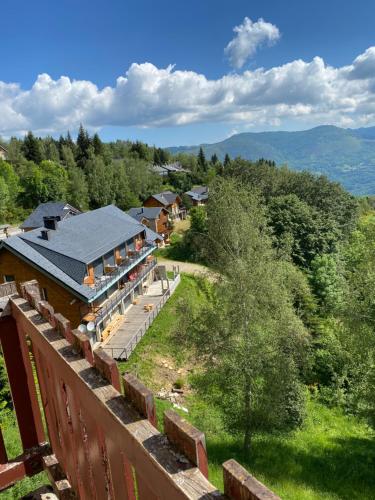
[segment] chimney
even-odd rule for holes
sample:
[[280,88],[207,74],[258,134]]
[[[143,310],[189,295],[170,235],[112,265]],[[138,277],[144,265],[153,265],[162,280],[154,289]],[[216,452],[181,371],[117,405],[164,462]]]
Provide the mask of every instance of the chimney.
[[50,240],[50,235],[51,237],[50,230],[48,229],[42,229],[41,232],[41,238],[45,240]]
[[61,217],[59,216],[44,216],[43,219],[43,223],[45,228],[51,230],[57,230],[58,224],[58,223],[61,219]]

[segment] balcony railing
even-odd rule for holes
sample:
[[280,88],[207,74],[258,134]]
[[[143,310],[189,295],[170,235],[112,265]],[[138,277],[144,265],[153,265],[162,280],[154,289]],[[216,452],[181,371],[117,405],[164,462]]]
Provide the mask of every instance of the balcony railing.
[[146,244],[140,250],[132,252],[134,255],[125,257],[124,261],[120,264],[116,265],[112,271],[107,273],[98,279],[95,280],[95,284],[91,288],[95,290],[96,294],[103,290],[108,288],[117,281],[120,277],[124,275],[133,267],[142,260],[142,258],[146,256],[152,252],[156,248],[154,245]]
[[111,311],[133,290],[139,285],[142,280],[152,269],[156,267],[157,263],[156,258],[154,260],[144,265],[145,267],[138,274],[135,280],[127,282],[123,285],[123,288],[116,293],[103,304],[95,313],[95,326]]

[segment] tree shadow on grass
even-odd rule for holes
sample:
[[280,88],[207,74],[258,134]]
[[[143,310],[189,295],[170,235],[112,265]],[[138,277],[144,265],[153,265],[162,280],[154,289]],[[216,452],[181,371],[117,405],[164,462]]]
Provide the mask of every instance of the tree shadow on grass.
[[319,494],[333,494],[342,499],[375,499],[375,440],[360,438],[333,438],[330,447],[321,447],[317,444],[309,449],[305,449],[294,446],[278,436],[261,436],[254,439],[251,453],[246,457],[241,450],[242,443],[236,440],[226,443],[211,442],[208,448],[209,461],[213,464],[221,465],[224,461],[230,458],[236,459],[256,477],[263,476],[271,483],[294,482],[299,485],[314,489]]

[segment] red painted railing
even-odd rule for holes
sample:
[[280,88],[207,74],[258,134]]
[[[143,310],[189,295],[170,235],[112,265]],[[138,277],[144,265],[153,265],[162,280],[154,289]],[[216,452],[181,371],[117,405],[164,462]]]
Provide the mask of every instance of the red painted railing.
[[[130,374],[120,377],[116,362],[99,349],[92,352],[88,337],[76,330],[71,330],[69,321],[59,314],[55,314],[52,307],[41,299],[35,281],[22,287],[23,298],[15,295],[9,299],[9,306],[0,316],[0,338],[9,378],[24,453],[14,460],[8,460],[3,440],[0,432],[0,490],[9,486],[26,475],[32,475],[44,468],[59,498],[147,500],[177,499],[234,499],[249,500],[278,498],[231,459],[223,467],[225,494],[220,493],[208,480],[208,466],[204,435],[171,410],[164,414],[165,436],[156,429],[156,412],[152,393]],[[29,345],[33,354],[42,404],[40,410],[30,358]],[[40,411],[44,413],[48,436],[47,444]]]

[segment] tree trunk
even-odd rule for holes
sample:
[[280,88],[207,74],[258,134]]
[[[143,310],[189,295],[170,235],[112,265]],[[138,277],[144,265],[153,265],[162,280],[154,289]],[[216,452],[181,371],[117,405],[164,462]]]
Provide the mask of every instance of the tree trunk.
[[251,414],[250,416],[251,410],[251,395],[250,382],[249,377],[245,375],[245,395],[244,393],[245,417],[244,440],[243,446],[245,455],[249,453],[251,448]]

